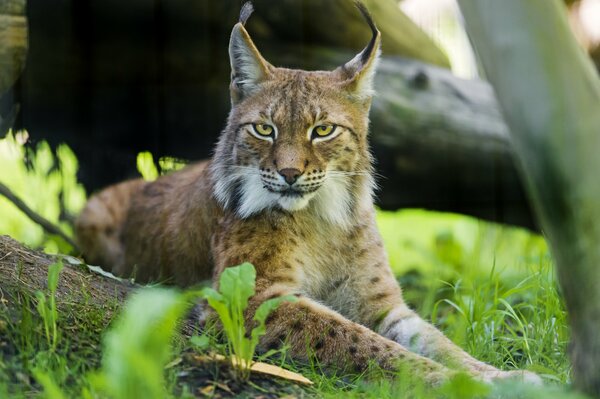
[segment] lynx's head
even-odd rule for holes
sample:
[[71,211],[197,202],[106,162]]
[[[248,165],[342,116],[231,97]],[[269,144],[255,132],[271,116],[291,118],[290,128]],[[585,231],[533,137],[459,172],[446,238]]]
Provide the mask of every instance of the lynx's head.
[[263,58],[243,25],[253,10],[249,2],[242,9],[240,20],[233,28],[229,49],[232,72],[230,91],[232,106],[227,125],[217,146],[212,168],[216,199],[226,208],[234,210],[240,217],[245,218],[264,211],[311,212],[329,222],[342,225],[346,224],[350,213],[365,202],[370,205],[372,192],[371,159],[367,140],[368,114],[373,93],[372,85],[380,44],[380,34],[364,6],[357,2],[357,6],[371,27],[373,37],[365,49],[348,62],[332,71],[305,71],[274,67]]

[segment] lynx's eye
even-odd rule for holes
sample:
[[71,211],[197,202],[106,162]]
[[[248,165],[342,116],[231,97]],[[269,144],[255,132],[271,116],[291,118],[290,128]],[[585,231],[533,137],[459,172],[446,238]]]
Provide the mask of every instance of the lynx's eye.
[[265,124],[252,124],[253,128],[256,134],[260,136],[266,137],[270,137],[273,135],[274,129],[271,125]]
[[312,138],[323,138],[329,136],[334,133],[336,129],[336,125],[319,125],[314,128],[312,132]]

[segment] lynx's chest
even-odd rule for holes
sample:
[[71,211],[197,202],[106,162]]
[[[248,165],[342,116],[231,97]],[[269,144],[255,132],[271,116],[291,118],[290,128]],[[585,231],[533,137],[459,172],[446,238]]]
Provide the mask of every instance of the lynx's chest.
[[375,227],[368,224],[362,224],[346,231],[322,228],[312,234],[308,239],[300,241],[295,252],[300,267],[298,268],[303,290],[308,295],[330,305],[339,304],[333,308],[343,307],[343,303],[348,301],[356,287],[362,269],[369,266],[371,260],[378,257],[383,249],[376,245],[378,235]]

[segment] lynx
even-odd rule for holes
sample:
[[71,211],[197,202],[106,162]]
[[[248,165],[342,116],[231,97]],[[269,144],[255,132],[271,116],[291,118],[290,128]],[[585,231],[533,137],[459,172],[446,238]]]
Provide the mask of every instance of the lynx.
[[229,50],[232,73],[230,87],[232,108],[212,159],[149,182],[135,180],[113,185],[91,198],[76,223],[78,239],[89,262],[102,265],[118,276],[134,277],[139,282],[161,281],[186,286],[212,277],[215,282],[224,268],[250,261],[257,269],[256,292],[246,316],[249,320],[259,304],[269,298],[293,293],[299,300],[282,304],[268,320],[267,331],[260,344],[263,350],[287,343],[293,356],[305,360],[310,353],[324,364],[349,365],[360,371],[372,362],[390,371],[405,366],[433,385],[444,380],[460,369],[485,381],[514,376],[535,382],[539,377],[526,371],[501,371],[471,357],[409,308],[403,300],[400,288],[391,271],[375,221],[373,166],[367,138],[374,75],[380,50],[380,34],[365,6],[356,2],[373,34],[363,51],[334,71],[306,71],[274,67],[261,56],[244,26],[253,9],[247,2],[231,35]]

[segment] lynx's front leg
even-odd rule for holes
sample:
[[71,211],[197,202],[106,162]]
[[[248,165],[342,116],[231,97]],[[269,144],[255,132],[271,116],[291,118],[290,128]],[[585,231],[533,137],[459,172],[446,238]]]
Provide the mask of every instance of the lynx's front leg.
[[[359,324],[352,322],[331,309],[300,295],[298,301],[283,303],[267,320],[267,332],[261,341],[262,350],[278,347],[285,342],[290,346],[290,353],[294,358],[306,360],[311,352],[322,364],[353,368],[356,372],[365,369],[371,361],[388,370],[408,369],[432,385],[437,385],[444,381],[454,373],[439,363],[411,352],[399,344],[388,339]],[[268,287],[253,297],[247,317],[250,321],[253,312],[264,300],[293,292],[288,285],[281,286],[272,281],[263,281],[256,284]]]
[[409,309],[403,301],[400,289],[389,267],[384,253],[378,253],[374,250],[371,258],[380,260],[376,262],[371,260],[368,267],[362,267],[360,273],[355,277],[361,280],[356,283],[356,292],[362,297],[364,302],[359,310],[358,320],[376,331],[383,336],[398,343],[411,351],[440,363],[452,369],[464,370],[485,381],[515,377],[534,383],[540,383],[541,379],[536,374],[525,371],[501,371],[490,365],[475,359],[451,341],[432,325],[421,318],[413,311]]
[[499,379],[516,377],[536,384],[541,382],[540,378],[533,373],[525,371],[502,371],[492,366],[477,360],[456,345],[431,324],[425,321],[404,305],[398,305],[388,313],[379,326],[378,331],[384,336],[402,345],[412,351],[441,363],[453,369],[463,369],[488,382]]

